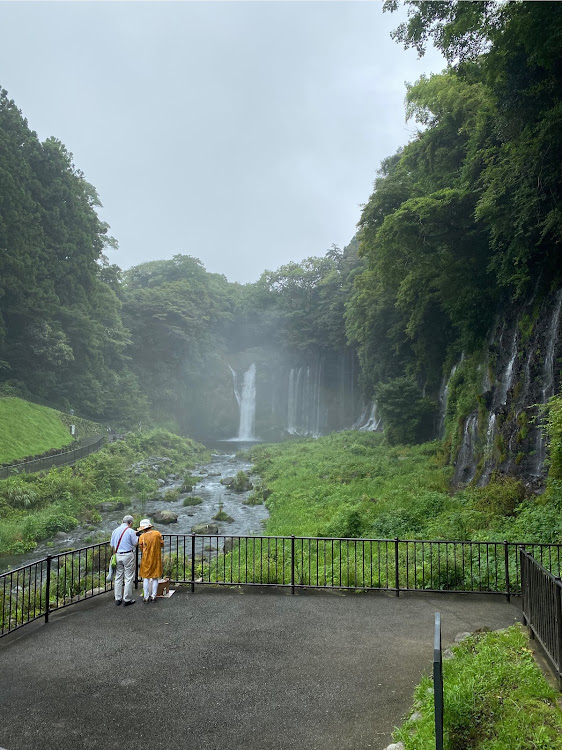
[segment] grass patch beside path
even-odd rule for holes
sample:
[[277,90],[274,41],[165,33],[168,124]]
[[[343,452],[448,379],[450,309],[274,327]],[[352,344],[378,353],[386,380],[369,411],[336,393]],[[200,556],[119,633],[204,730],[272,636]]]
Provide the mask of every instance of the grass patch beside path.
[[[454,658],[444,661],[444,682],[445,750],[558,750],[562,748],[562,712],[557,704],[558,694],[550,687],[536,663],[528,646],[528,639],[521,626],[515,625],[505,630],[475,634],[453,648]],[[393,735],[395,742],[402,741],[406,750],[435,750],[433,682],[429,677],[424,677],[416,689],[414,711],[422,714],[419,720],[408,719]]]
[[61,413],[53,409],[31,403],[15,397],[0,398],[0,464],[31,455],[39,455],[53,448],[61,448],[72,443],[73,439],[70,434],[68,426],[61,420]]
[[350,537],[410,537],[422,531],[427,519],[449,508],[452,502],[447,488],[449,469],[441,467],[437,458],[439,443],[390,448],[383,443],[382,434],[351,431],[333,434],[317,439],[302,439],[257,446],[250,451],[255,470],[271,493],[266,502],[270,515],[266,528],[268,534],[279,535]]

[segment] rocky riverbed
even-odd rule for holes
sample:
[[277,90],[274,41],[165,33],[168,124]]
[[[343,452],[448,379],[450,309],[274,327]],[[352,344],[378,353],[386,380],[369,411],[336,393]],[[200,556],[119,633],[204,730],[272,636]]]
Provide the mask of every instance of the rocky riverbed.
[[[59,532],[54,539],[42,541],[33,551],[24,554],[0,558],[0,571],[21,566],[59,552],[80,548],[99,541],[109,540],[112,531],[121,521],[125,513],[145,516],[153,520],[155,526],[164,534],[190,534],[193,528],[203,524],[211,524],[218,529],[219,534],[244,536],[263,533],[263,527],[269,513],[264,505],[248,505],[244,503],[252,493],[251,489],[241,492],[236,492],[223,482],[237,475],[239,471],[249,472],[251,464],[235,454],[221,450],[213,453],[211,462],[200,466],[190,474],[198,481],[190,492],[181,491],[183,479],[175,475],[168,476],[162,483],[158,492],[159,499],[147,501],[143,506],[138,500],[127,506],[111,504],[100,506],[102,521],[78,527],[67,533]],[[171,523],[158,522],[159,513],[169,513],[178,519]],[[185,498],[200,498],[202,503],[194,505],[184,505]],[[220,521],[213,518],[220,511],[231,520]],[[177,498],[171,501],[162,499],[173,490],[171,495]]]

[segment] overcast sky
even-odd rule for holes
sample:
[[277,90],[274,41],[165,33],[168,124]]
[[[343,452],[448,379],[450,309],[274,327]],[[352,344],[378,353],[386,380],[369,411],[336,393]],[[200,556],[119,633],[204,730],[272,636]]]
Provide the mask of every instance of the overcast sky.
[[0,85],[7,90],[41,140],[54,135],[74,154],[74,162],[98,191],[103,207],[100,212],[120,246],[109,258],[124,269],[149,260],[170,258],[178,252],[198,257],[209,271],[223,273],[230,281],[254,282],[265,269],[273,270],[286,263],[324,254],[333,242],[343,248],[353,236],[363,203],[368,200],[380,161],[410,140],[416,125],[404,122],[404,82],[444,68],[444,61],[434,50],[421,59],[391,40],[390,31],[400,22],[397,14],[382,14],[382,2],[53,2],[0,2]]

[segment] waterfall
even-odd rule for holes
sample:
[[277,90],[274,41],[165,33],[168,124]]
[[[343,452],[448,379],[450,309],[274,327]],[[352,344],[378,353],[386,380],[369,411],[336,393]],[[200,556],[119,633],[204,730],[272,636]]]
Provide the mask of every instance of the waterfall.
[[[558,340],[558,336],[562,306],[562,288],[557,292],[556,301],[548,331],[548,336],[547,349],[543,365],[542,392],[541,390],[542,399],[541,403],[546,404],[550,397],[554,395],[555,375],[555,366],[554,368],[556,345]],[[535,472],[537,476],[540,476],[546,457],[546,440],[540,424],[537,429],[536,446],[536,457]]]
[[238,406],[240,407],[241,402],[241,398],[240,393],[237,386],[237,375],[236,373],[230,365],[228,365],[229,368],[231,372],[233,380],[233,387]]
[[455,484],[462,483],[467,484],[473,479],[476,468],[474,458],[474,453],[477,440],[478,424],[478,417],[477,413],[473,413],[466,419],[464,427],[462,444],[457,459],[454,480]]
[[238,439],[251,441],[255,440],[254,432],[254,428],[256,404],[256,365],[252,363],[244,375],[242,391],[239,405],[240,407],[240,422],[239,426]]
[[367,407],[362,413],[357,422],[353,425],[353,429],[357,429],[361,431],[374,431],[378,430],[381,424],[381,419],[378,415],[376,402],[373,401],[369,414],[367,414]]
[[555,370],[554,365],[554,357],[558,336],[558,332],[562,307],[562,288],[557,293],[557,298],[550,325],[549,327],[547,351],[544,362],[543,375],[542,404],[546,403],[550,397],[554,394]]
[[[455,364],[452,368],[448,379],[443,381],[439,395],[440,412],[439,429],[439,436],[443,437],[445,426],[447,403],[450,383],[459,365]],[[459,364],[463,362],[464,357],[464,353],[463,353]]]
[[256,406],[256,364],[251,364],[247,371],[244,373],[241,392],[238,386],[238,375],[229,364],[228,366],[232,374],[233,382],[233,389],[239,408],[239,427],[237,437],[229,440],[240,441],[254,441],[258,440],[254,434],[254,430]]
[[294,435],[305,435],[317,437],[321,434],[322,396],[322,361],[320,360],[315,367],[305,366],[290,369],[288,389],[287,424],[287,433]]

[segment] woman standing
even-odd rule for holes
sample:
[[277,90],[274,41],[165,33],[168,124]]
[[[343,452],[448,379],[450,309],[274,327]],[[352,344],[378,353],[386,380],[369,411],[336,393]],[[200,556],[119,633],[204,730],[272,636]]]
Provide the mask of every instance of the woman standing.
[[142,519],[139,527],[137,531],[142,534],[139,541],[139,545],[142,555],[139,574],[143,579],[143,584],[144,602],[155,602],[158,588],[158,581],[162,576],[163,569],[162,564],[162,549],[164,545],[164,541],[161,534],[158,530],[154,529],[149,519]]

